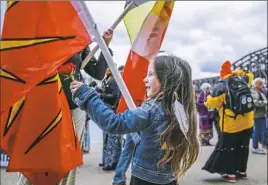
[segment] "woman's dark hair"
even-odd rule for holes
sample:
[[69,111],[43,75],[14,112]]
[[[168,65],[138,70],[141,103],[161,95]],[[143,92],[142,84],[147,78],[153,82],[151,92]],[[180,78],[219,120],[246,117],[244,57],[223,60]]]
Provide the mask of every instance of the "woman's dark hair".
[[[161,85],[161,89],[159,95],[156,96],[156,100],[160,101],[165,113],[168,118],[168,125],[165,131],[161,135],[161,143],[165,145],[166,149],[164,157],[159,161],[159,164],[164,163],[170,163],[173,171],[177,179],[183,176],[185,173],[197,159],[199,153],[200,147],[199,141],[197,135],[197,114],[196,110],[192,77],[191,68],[189,64],[185,61],[175,56],[168,55],[170,56],[159,56],[154,59],[154,64],[156,75]],[[187,133],[187,139],[183,134],[180,128],[179,123],[176,118],[173,107],[175,99],[174,93],[178,94],[178,99],[183,106],[185,110],[188,119],[189,129]]]

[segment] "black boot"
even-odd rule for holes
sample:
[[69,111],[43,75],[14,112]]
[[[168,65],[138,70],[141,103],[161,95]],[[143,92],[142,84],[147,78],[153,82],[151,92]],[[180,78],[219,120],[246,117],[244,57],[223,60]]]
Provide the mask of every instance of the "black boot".
[[106,166],[108,167],[103,167],[102,170],[105,171],[113,171],[115,169],[111,166]]

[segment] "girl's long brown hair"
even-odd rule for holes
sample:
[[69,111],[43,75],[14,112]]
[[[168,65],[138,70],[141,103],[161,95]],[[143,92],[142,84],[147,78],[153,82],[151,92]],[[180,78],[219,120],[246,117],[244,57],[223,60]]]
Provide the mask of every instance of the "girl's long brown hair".
[[[160,101],[165,113],[168,118],[168,125],[165,131],[161,135],[160,139],[162,144],[165,144],[166,148],[164,157],[159,161],[159,165],[165,163],[170,164],[175,175],[177,179],[183,176],[185,173],[197,159],[200,150],[200,146],[199,141],[197,135],[197,114],[196,110],[193,86],[191,68],[189,64],[185,61],[175,56],[159,56],[155,58],[154,64],[156,75],[161,84],[161,92],[156,99]],[[186,114],[188,118],[189,130],[187,134],[187,140],[180,129],[178,121],[176,119],[173,108],[173,104],[175,100],[174,92],[176,92],[178,96],[180,101],[184,107]]]

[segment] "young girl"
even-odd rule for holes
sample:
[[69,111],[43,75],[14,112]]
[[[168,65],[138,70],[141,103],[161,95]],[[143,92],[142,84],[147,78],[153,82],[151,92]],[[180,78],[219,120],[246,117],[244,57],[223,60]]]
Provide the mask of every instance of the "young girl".
[[[140,142],[136,146],[132,161],[132,170],[131,185],[175,185],[177,180],[182,177],[195,161],[199,153],[199,144],[197,136],[197,116],[193,91],[191,73],[191,68],[188,63],[175,56],[158,56],[154,61],[150,62],[147,75],[144,81],[145,83],[148,100],[135,110],[126,110],[124,113],[116,114],[101,101],[96,91],[80,82],[74,81],[70,87],[73,94],[73,98],[77,105],[86,110],[91,118],[100,128],[109,133],[114,134],[126,134],[139,131],[141,138]],[[187,120],[185,123],[182,114],[185,110]]]

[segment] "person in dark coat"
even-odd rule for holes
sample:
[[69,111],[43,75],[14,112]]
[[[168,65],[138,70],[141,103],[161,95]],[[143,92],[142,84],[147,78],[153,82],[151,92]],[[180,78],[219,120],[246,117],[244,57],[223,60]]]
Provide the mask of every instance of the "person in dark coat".
[[[122,135],[120,135],[114,134],[116,135],[105,133],[107,132],[103,132],[103,148],[102,159],[102,163],[100,163],[100,166],[103,166],[103,170],[106,171],[110,171],[115,169],[117,165],[119,158],[121,154],[122,146]],[[100,93],[99,91],[100,97],[106,105],[115,111],[118,105],[118,104],[121,94],[116,82],[109,68],[107,68],[106,75],[102,83],[102,90]]]

